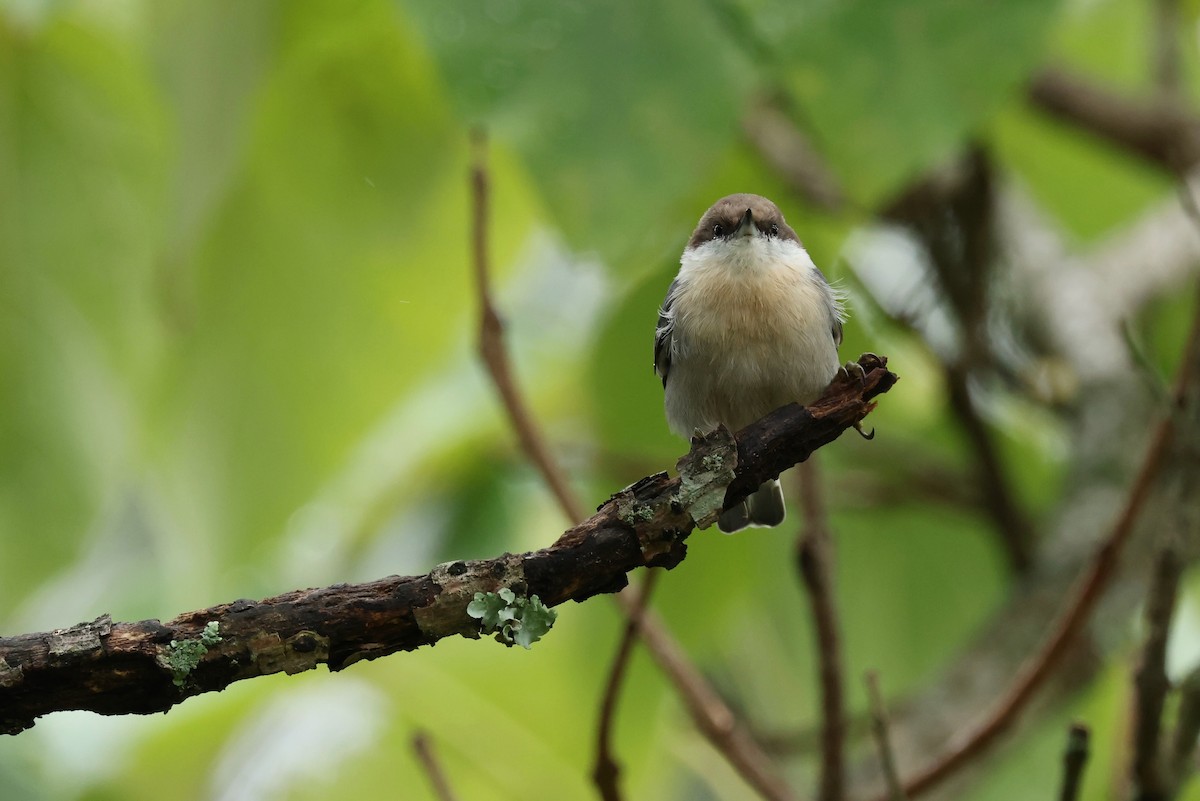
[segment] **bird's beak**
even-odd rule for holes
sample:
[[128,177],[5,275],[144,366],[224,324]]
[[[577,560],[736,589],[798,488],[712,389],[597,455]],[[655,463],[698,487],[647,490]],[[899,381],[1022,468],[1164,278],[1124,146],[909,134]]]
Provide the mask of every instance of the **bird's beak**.
[[758,231],[754,224],[753,219],[752,210],[748,208],[739,223],[733,234],[733,238],[752,236]]

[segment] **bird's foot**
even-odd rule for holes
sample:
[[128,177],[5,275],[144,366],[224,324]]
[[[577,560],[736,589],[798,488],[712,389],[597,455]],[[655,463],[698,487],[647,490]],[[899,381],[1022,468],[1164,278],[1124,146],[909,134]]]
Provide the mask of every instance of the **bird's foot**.
[[858,362],[852,361],[844,364],[839,370],[841,374],[845,375],[849,378],[855,378],[860,384],[865,386],[866,382],[866,371]]

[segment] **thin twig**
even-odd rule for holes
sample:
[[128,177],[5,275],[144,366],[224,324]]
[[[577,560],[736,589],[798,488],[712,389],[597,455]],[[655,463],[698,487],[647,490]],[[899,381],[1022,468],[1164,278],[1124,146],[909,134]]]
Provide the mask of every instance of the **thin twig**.
[[598,727],[596,763],[593,772],[593,780],[603,801],[622,801],[619,782],[620,767],[611,748],[612,733],[617,703],[639,628],[659,572],[651,569],[647,574],[635,599],[632,612],[629,616],[610,670],[601,704]]
[[975,462],[981,502],[992,521],[1004,547],[1010,568],[1015,576],[1026,576],[1034,565],[1031,527],[1016,499],[1016,494],[1004,465],[999,448],[970,391],[968,369],[959,364],[947,364],[945,370],[948,399],[953,413],[968,439]]
[[1161,420],[1131,488],[1126,504],[1109,534],[1094,554],[1089,569],[1077,583],[1071,596],[1042,646],[1020,671],[1015,682],[987,716],[954,747],[908,778],[905,783],[906,791],[911,797],[930,789],[988,748],[1016,719],[1065,654],[1074,638],[1086,623],[1115,571],[1122,548],[1128,539],[1144,507],[1162,467],[1176,428],[1176,416],[1200,362],[1200,296],[1175,386],[1174,407]]
[[832,573],[832,539],[821,492],[820,479],[814,459],[799,465],[798,476],[805,521],[796,545],[797,566],[809,597],[814,626],[820,677],[822,719],[821,728],[821,760],[818,796],[819,801],[840,801],[844,796],[845,775],[844,752],[846,726],[841,651]]
[[872,729],[887,789],[887,801],[906,801],[906,796],[898,774],[890,741],[887,712],[879,686],[878,677],[876,671],[868,671],[864,678],[867,690],[872,720]]
[[427,732],[420,730],[412,737],[412,746],[420,764],[429,779],[435,795],[439,801],[456,801],[456,797],[449,784],[441,765],[434,752],[432,743]]
[[[642,620],[641,639],[660,668],[670,677],[695,724],[712,745],[759,795],[772,801],[783,801],[793,799],[792,791],[775,772],[773,765],[724,701],[699,673],[678,644],[661,626],[649,626],[653,614],[648,610]],[[631,603],[623,593],[615,597],[622,603]]]
[[1166,651],[1171,620],[1176,602],[1182,563],[1173,548],[1164,547],[1155,563],[1153,576],[1147,594],[1145,613],[1147,636],[1134,682],[1135,692],[1132,773],[1136,799],[1165,799],[1166,778],[1163,774],[1160,747],[1163,708],[1170,686],[1166,671]]
[[553,458],[540,435],[522,395],[517,388],[512,367],[504,340],[504,325],[493,301],[490,285],[488,230],[489,198],[489,176],[486,164],[486,141],[482,131],[476,130],[473,134],[474,159],[471,170],[471,180],[473,192],[473,257],[480,315],[479,353],[496,387],[522,449],[535,465],[570,521],[578,522],[587,516],[584,506],[571,488],[563,471]]
[[1077,801],[1082,784],[1083,771],[1089,756],[1089,741],[1090,733],[1088,728],[1082,724],[1074,723],[1069,727],[1067,745],[1063,757],[1063,776],[1060,794],[1060,801]]
[[[485,139],[481,131],[474,134],[474,160],[471,172],[474,215],[473,241],[475,273],[480,305],[480,353],[496,386],[523,448],[550,487],[565,515],[574,522],[585,518],[583,506],[549,453],[516,386],[503,341],[503,324],[492,300],[489,281],[487,232],[489,183],[485,157]],[[775,774],[770,760],[737,722],[732,712],[686,656],[675,639],[650,609],[640,616],[639,633],[654,661],[667,675],[701,731],[742,777],[763,797],[775,801],[791,798],[790,788]],[[614,598],[627,617],[635,616],[636,601],[624,590]]]

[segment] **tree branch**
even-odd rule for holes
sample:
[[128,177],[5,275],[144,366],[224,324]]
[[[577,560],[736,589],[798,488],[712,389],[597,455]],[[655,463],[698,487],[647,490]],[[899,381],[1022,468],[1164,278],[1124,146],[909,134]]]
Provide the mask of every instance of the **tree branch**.
[[1159,97],[1149,101],[1142,101],[1119,95],[1088,80],[1059,69],[1048,69],[1035,76],[1030,85],[1029,98],[1033,105],[1051,116],[1085,130],[1170,172],[1182,177],[1200,162],[1200,120],[1184,111],[1179,105]]
[[1171,620],[1175,606],[1182,565],[1179,557],[1172,548],[1166,547],[1160,553],[1155,563],[1153,577],[1148,591],[1144,616],[1148,630],[1139,665],[1135,674],[1135,693],[1132,777],[1135,789],[1135,798],[1144,801],[1161,801],[1167,797],[1167,784],[1160,753],[1163,708],[1171,685],[1166,672],[1166,652]]
[[746,782],[762,797],[771,801],[791,801],[793,795],[789,787],[776,773],[771,762],[725,702],[707,681],[698,673],[677,642],[665,634],[665,629],[643,627],[638,634],[658,665],[672,680],[695,725],[709,742]]
[[418,760],[429,779],[435,795],[438,801],[458,801],[451,788],[449,782],[435,753],[428,733],[424,731],[417,731],[412,740],[412,746]]
[[485,157],[486,139],[478,128],[472,135],[474,158],[471,169],[473,221],[472,238],[473,261],[480,316],[478,349],[524,452],[534,464],[571,522],[579,522],[586,517],[585,507],[570,487],[565,475],[553,458],[539,432],[516,384],[504,339],[504,325],[492,299],[490,280],[488,239],[489,180]]
[[593,516],[563,534],[551,547],[522,554],[507,554],[488,560],[449,562],[422,576],[390,577],[367,583],[298,590],[261,601],[241,600],[184,614],[172,620],[116,623],[106,616],[68,629],[0,638],[0,732],[15,733],[31,727],[39,716],[76,708],[106,714],[144,714],[166,711],[187,697],[223,689],[235,681],[278,672],[297,673],[323,663],[337,671],[355,662],[430,645],[447,636],[479,637],[479,621],[466,614],[474,593],[509,588],[553,606],[619,590],[627,584],[626,573],[640,566],[674,567],[686,556],[686,539],[694,528],[709,526],[721,512],[866,417],[877,398],[898,380],[880,357],[869,354],[860,359],[866,378],[840,375],[817,402],[806,409],[792,403],[740,431],[736,440],[724,428],[701,440],[677,463],[678,478],[657,472],[614,495]]
[[864,678],[867,690],[872,720],[872,729],[887,790],[888,801],[908,801],[897,772],[894,755],[890,742],[887,712],[879,685],[878,674],[874,671],[869,671]]
[[1082,776],[1089,754],[1089,744],[1090,732],[1086,726],[1077,723],[1070,726],[1068,732],[1068,741],[1063,757],[1063,777],[1060,790],[1060,801],[1077,801],[1082,785]]
[[593,771],[593,780],[603,801],[622,801],[619,782],[620,768],[611,746],[613,725],[617,703],[626,671],[649,598],[653,590],[658,573],[652,570],[646,575],[629,616],[610,670],[601,704],[597,733],[597,748],[596,761]]
[[796,545],[797,566],[808,594],[814,625],[821,690],[821,759],[818,801],[841,801],[845,793],[845,760],[844,753],[846,726],[841,651],[836,606],[832,583],[832,543],[815,461],[809,461],[798,470],[805,523]]
[[942,357],[949,405],[968,440],[983,504],[1015,576],[1027,576],[1033,567],[1034,539],[1030,522],[1022,510],[993,436],[969,391],[972,378],[992,370],[997,363],[988,326],[996,260],[995,183],[990,157],[980,145],[971,146],[963,157],[907,189],[888,205],[884,215],[907,226],[922,243],[942,297],[957,322],[958,346],[955,353]]

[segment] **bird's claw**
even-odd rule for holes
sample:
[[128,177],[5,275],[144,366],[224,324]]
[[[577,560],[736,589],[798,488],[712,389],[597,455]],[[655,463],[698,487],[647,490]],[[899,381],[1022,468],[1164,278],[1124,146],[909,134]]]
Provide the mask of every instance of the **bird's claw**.
[[869,441],[874,439],[875,435],[875,429],[872,428],[869,432],[863,430],[861,421],[854,423],[854,428],[862,438]]
[[849,377],[853,376],[857,378],[858,382],[862,385],[866,385],[866,372],[860,363],[852,361],[847,363],[840,368],[840,372]]

